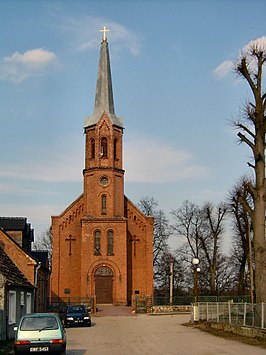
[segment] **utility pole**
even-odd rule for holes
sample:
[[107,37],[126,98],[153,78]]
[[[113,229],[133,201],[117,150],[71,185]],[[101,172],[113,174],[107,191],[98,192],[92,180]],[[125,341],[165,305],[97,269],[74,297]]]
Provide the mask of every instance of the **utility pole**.
[[170,260],[170,305],[172,305],[173,291],[173,259],[171,255]]

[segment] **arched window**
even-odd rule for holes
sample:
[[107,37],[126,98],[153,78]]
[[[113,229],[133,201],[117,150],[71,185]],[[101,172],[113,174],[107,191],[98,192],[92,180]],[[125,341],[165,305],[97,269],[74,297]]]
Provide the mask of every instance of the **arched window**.
[[93,139],[91,139],[90,144],[91,142],[90,146],[91,144],[91,155],[90,153],[91,157],[91,158],[95,158],[95,140]]
[[115,139],[114,140],[114,160],[118,159],[117,158],[117,141],[119,140]]
[[94,235],[94,255],[101,255],[100,248],[100,231],[96,231]]
[[102,214],[106,215],[105,214],[107,213],[106,208],[106,199],[107,201],[106,195],[102,195]]
[[102,138],[101,141],[101,157],[106,158],[107,158],[107,138]]
[[109,230],[111,231],[108,231],[108,255],[113,255],[113,248],[114,244],[113,235],[113,231]]

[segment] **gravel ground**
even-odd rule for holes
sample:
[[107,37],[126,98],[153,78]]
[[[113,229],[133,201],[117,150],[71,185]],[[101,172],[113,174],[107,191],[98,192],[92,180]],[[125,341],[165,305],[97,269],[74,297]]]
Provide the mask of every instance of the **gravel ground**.
[[218,355],[222,354],[265,355],[265,349],[259,347],[246,344],[230,339],[215,336],[206,332],[201,331],[195,327],[187,327],[182,324],[189,322],[190,315],[151,316],[147,315],[115,316],[107,316],[92,317],[92,328],[71,328],[67,329],[68,342],[67,355],[83,355],[90,354],[97,355],[148,354],[165,354],[169,355],[173,354],[188,355]]

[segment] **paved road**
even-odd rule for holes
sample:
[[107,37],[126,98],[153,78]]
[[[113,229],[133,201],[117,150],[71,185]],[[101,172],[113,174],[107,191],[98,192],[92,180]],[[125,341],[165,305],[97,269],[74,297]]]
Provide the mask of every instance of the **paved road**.
[[217,337],[194,328],[182,326],[182,324],[189,321],[189,315],[154,316],[142,315],[132,315],[130,316],[114,316],[92,317],[92,328],[71,328],[67,329],[68,342],[67,355],[129,355],[133,354],[172,355],[234,355],[238,354],[245,355],[265,355],[265,350],[257,347],[244,344],[238,342]]

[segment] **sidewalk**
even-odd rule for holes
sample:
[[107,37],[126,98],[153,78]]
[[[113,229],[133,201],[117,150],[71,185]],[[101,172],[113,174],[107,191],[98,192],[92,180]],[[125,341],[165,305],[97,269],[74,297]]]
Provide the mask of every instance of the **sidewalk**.
[[93,315],[93,317],[112,316],[131,316],[131,307],[123,306],[116,306],[112,304],[98,304],[97,306],[97,310],[96,314]]

